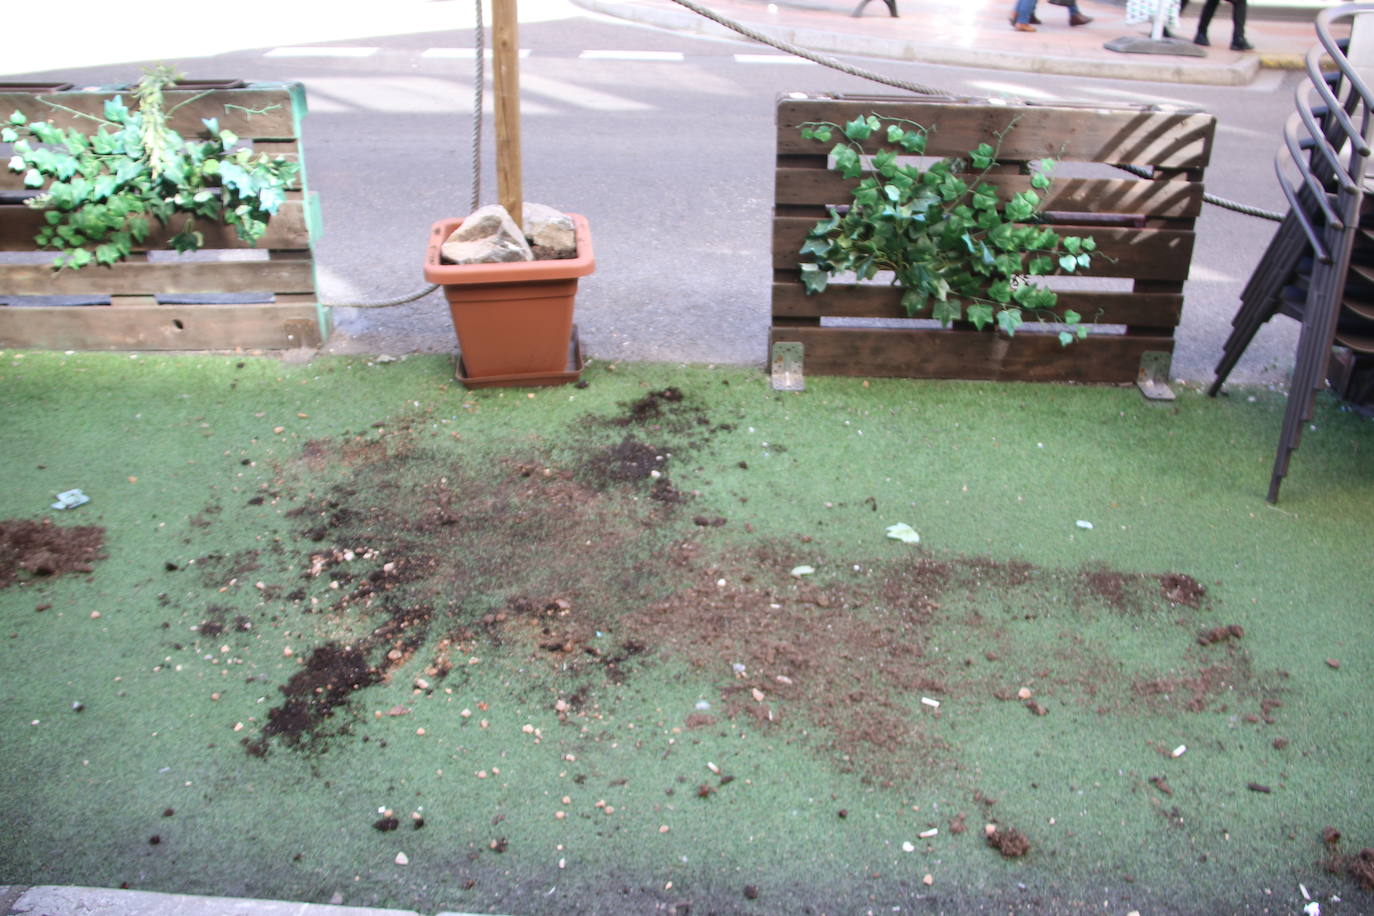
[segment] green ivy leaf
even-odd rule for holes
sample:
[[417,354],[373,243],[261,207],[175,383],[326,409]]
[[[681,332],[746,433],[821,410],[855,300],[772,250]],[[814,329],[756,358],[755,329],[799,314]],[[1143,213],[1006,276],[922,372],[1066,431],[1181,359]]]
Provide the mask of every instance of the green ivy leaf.
[[1012,289],[1010,283],[1005,280],[999,280],[989,285],[987,292],[987,297],[995,302],[1004,303],[1010,302],[1012,297]]
[[820,293],[826,289],[828,283],[829,275],[821,270],[814,264],[804,263],[800,265],[802,282],[808,295]]
[[1062,315],[1062,322],[1069,325],[1078,325],[1081,321],[1081,315],[1072,309],[1066,309]]
[[1051,184],[1050,178],[1045,174],[1037,172],[1031,176],[1031,186],[1038,190],[1044,190],[1049,188]]
[[1014,336],[1016,330],[1021,327],[1023,323],[1021,310],[1017,308],[1006,308],[997,313],[997,322],[998,328],[1009,336]]
[[79,269],[91,263],[93,259],[91,252],[84,248],[77,247],[71,250],[63,258],[59,258],[57,262],[60,266],[64,266],[74,269]]
[[966,312],[968,319],[980,332],[994,321],[994,310],[991,305],[984,303],[975,303],[968,306]]
[[1074,272],[1078,264],[1078,260],[1074,255],[1067,254],[1062,256],[1058,260],[1058,266],[1063,270],[1070,273]]
[[24,126],[27,121],[26,117],[20,110],[15,110],[9,117],[8,122],[10,125],[17,126]]
[[1074,335],[1067,331],[1060,331],[1058,334],[1058,339],[1062,346],[1067,346],[1074,341]]
[[885,178],[891,178],[897,173],[897,155],[893,151],[884,149],[878,152],[873,158],[873,166],[875,170]]
[[900,303],[905,312],[909,316],[915,316],[920,313],[926,308],[928,301],[928,296],[919,290],[910,288],[905,290],[901,298]]
[[994,163],[994,159],[995,149],[989,144],[985,143],[981,143],[975,150],[970,153],[970,160],[974,168],[981,171],[990,168]]
[[910,131],[906,131],[898,142],[898,145],[906,152],[919,155],[924,153],[927,145],[927,137],[924,132]]
[[947,328],[955,321],[960,320],[962,314],[961,301],[952,298],[935,301],[932,311],[932,318],[940,322],[941,326]]
[[0,129],[0,142],[9,143],[14,143],[19,140],[19,134],[11,127],[7,126]]
[[1082,239],[1078,237],[1065,237],[1062,241],[1064,250],[1073,255],[1077,255],[1082,249]]
[[122,96],[117,95],[112,99],[106,100],[103,107],[104,118],[109,121],[122,124],[128,121],[130,113],[123,101]]
[[843,133],[847,138],[856,142],[862,142],[871,136],[875,128],[871,126],[868,118],[861,116],[843,126]]
[[[862,173],[861,157],[855,149],[845,144],[837,144],[832,151],[832,155],[835,161],[835,166],[844,178],[851,179],[860,177]],[[226,164],[221,171],[229,169],[232,165]]]

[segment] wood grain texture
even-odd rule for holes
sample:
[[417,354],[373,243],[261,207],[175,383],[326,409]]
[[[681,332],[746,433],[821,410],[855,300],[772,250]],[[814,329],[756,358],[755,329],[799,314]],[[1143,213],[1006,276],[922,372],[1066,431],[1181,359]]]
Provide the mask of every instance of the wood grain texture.
[[[827,147],[800,135],[800,125],[810,122],[844,123],[871,113],[881,118],[913,121],[929,129],[928,156],[964,156],[981,142],[991,142],[996,133],[1005,131],[997,159],[1004,162],[1049,158],[1117,164],[1150,165],[1173,169],[1205,168],[1211,157],[1215,116],[1199,110],[1163,111],[1108,106],[1022,103],[995,104],[982,100],[917,100],[887,97],[854,98],[840,97],[801,100],[781,98],[777,105],[777,150],[779,154],[807,154]],[[882,137],[874,136],[868,146],[870,152],[880,148]]]
[[806,374],[875,377],[1124,384],[1136,381],[1141,356],[1148,351],[1173,352],[1173,339],[1166,337],[1126,336],[1097,336],[1063,347],[1054,335],[1019,332],[1013,339],[994,333],[958,329],[938,330],[902,330],[847,328],[774,328],[770,331],[770,344],[791,340],[803,344],[803,367]]
[[314,305],[237,305],[233,306],[77,307],[0,307],[0,347],[90,350],[194,350],[238,347],[272,349],[318,346],[322,341]]

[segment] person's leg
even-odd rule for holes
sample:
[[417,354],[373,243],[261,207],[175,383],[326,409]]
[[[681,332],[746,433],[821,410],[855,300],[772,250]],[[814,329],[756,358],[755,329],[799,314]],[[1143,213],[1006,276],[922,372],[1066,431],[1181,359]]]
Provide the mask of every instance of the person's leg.
[[1253,50],[1253,46],[1246,40],[1245,29],[1247,17],[1247,0],[1232,0],[1233,27],[1231,45],[1231,49],[1237,51],[1244,51]]
[[[1011,14],[1009,20],[1014,26],[1017,21],[1017,16],[1021,6],[1020,0],[1013,0],[1013,4]],[[1038,25],[1042,23],[1035,14],[1034,5],[1032,2],[1031,11],[1027,20],[1032,25]]]
[[1035,12],[1036,0],[1017,0],[1013,21],[1013,27],[1020,31],[1034,31],[1035,28],[1030,21]]
[[1205,47],[1210,45],[1207,33],[1212,18],[1221,0],[1206,0],[1200,14],[1194,43]]
[[1068,24],[1071,26],[1078,26],[1085,25],[1093,21],[1092,18],[1081,13],[1075,1],[1068,8]]

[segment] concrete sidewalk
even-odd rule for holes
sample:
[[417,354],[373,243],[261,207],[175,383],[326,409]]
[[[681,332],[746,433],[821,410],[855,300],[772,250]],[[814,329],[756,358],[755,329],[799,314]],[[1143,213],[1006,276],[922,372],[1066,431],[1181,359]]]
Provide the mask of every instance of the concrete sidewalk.
[[[1208,31],[1212,44],[1201,57],[1148,53],[1122,53],[1103,46],[1114,38],[1150,36],[1149,23],[1126,25],[1124,4],[1110,0],[1080,0],[1080,10],[1095,20],[1084,27],[1068,27],[1065,8],[1040,3],[1037,15],[1043,21],[1034,33],[1017,32],[1010,27],[1011,0],[894,0],[899,16],[892,18],[882,0],[866,2],[860,15],[854,16],[858,0],[701,0],[698,4],[771,38],[824,54],[873,57],[927,63],[1090,77],[1238,86],[1249,84],[1263,68],[1297,69],[1316,40],[1313,22],[1321,7],[1337,5],[1313,0],[1251,0],[1246,34],[1255,51],[1229,51],[1232,25],[1229,4],[1222,4]],[[717,37],[740,38],[739,34],[670,0],[573,0],[588,10],[644,24]],[[1201,3],[1192,3],[1176,34],[1189,40],[1182,44],[1191,50]]]

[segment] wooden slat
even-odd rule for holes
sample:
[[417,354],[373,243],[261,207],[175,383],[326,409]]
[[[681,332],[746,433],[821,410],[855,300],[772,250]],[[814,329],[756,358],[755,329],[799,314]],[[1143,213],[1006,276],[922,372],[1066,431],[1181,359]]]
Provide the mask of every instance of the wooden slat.
[[232,306],[82,307],[0,307],[0,347],[100,350],[195,350],[239,347],[273,349],[319,346],[321,341],[315,308],[309,305],[236,305]]
[[[244,139],[291,139],[298,136],[299,119],[305,112],[293,110],[293,99],[302,110],[304,95],[301,83],[258,83],[242,89],[203,91],[169,90],[165,92],[165,107],[170,112],[169,125],[184,136],[205,136],[202,118],[217,118],[221,128],[230,130]],[[69,91],[37,95],[29,93],[0,93],[0,110],[6,119],[16,109],[32,120],[43,120],[62,127],[77,126],[87,130],[96,122],[57,108],[53,104],[90,116],[102,118],[105,101],[119,95],[130,108],[137,107],[132,87],[119,91]]]
[[[1187,279],[1194,243],[1194,233],[1186,230],[1171,230],[1086,227],[1082,234],[1090,235],[1097,243],[1098,251],[1093,257],[1092,267],[1085,275],[1091,277],[1129,277],[1139,279],[1183,281]],[[794,268],[800,259],[798,253],[807,235],[816,221],[810,218],[780,217],[774,220],[774,243],[773,266],[779,269]],[[1072,227],[1056,225],[1062,234],[1074,234]]]
[[[772,297],[774,319],[818,317],[899,319],[910,318],[900,304],[902,290],[887,285],[831,284],[823,294],[808,295],[799,281],[774,283]],[[1101,324],[1175,327],[1180,323],[1183,295],[1153,294],[1122,292],[1063,291],[1058,294],[1060,308],[1076,310],[1087,321]],[[918,317],[930,317],[928,313]]]
[[0,292],[16,295],[42,296],[51,295],[86,295],[189,294],[255,292],[308,293],[314,290],[312,261],[307,260],[284,260],[280,261],[237,261],[182,263],[147,263],[125,262],[109,267],[92,266],[78,270],[55,271],[42,265],[0,265]]
[[1054,335],[1019,332],[1013,339],[988,332],[956,330],[904,330],[837,328],[773,328],[769,342],[796,341],[803,344],[803,369],[806,374],[881,377],[984,379],[1002,381],[1068,381],[1086,383],[1124,384],[1136,381],[1141,356],[1148,351],[1173,352],[1173,339],[1138,336],[1097,336],[1063,347]]
[[[304,249],[310,247],[311,235],[307,227],[306,201],[296,194],[294,199],[287,200],[269,222],[267,231],[256,246],[250,246],[239,238],[232,228],[219,224],[202,221],[195,226],[204,236],[206,249],[241,249],[253,247],[260,249]],[[2,204],[0,208],[0,251],[35,251],[34,236],[44,225],[44,212],[19,204]],[[167,249],[169,238],[181,230],[183,222],[176,220],[172,228],[153,232],[139,250]]]
[[[1041,158],[1158,166],[1168,168],[1203,168],[1210,162],[1215,116],[1198,110],[1165,112],[1087,105],[992,104],[982,100],[848,99],[842,98],[780,99],[777,106],[777,150],[779,154],[813,153],[826,145],[800,137],[800,124],[819,121],[841,124],[872,112],[883,119],[906,119],[930,128],[927,155],[960,156],[1005,130],[998,157],[1003,162]],[[869,146],[871,152],[883,145],[883,137],[875,135]]]
[[[1203,185],[1193,182],[1151,181],[1132,178],[1115,179],[1057,179],[1047,191],[1042,193],[1043,209],[1080,212],[1141,214],[1155,218],[1191,218],[1199,215],[1202,207]],[[833,171],[802,168],[778,168],[774,202],[779,205],[837,205],[850,203],[854,181],[844,179]],[[1004,197],[1030,189],[1030,177],[1023,175],[988,176],[988,182],[1002,190]]]

